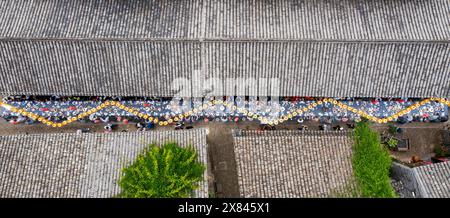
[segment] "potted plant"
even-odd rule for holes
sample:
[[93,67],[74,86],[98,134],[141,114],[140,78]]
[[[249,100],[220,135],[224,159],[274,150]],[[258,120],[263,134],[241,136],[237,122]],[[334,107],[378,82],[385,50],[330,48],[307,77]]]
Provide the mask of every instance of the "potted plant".
[[389,138],[386,144],[387,146],[390,150],[394,150],[396,149],[398,144],[398,140],[394,138],[390,137],[392,138]]
[[388,128],[388,132],[392,135],[396,135],[398,132],[399,130],[400,129],[392,124],[389,124]]

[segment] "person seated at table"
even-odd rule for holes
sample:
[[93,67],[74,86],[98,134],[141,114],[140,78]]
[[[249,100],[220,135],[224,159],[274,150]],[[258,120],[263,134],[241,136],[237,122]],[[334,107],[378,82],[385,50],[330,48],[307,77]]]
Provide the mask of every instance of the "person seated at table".
[[274,129],[272,125],[268,124],[262,124],[262,130],[273,130]]
[[137,122],[136,125],[136,129],[137,127],[138,131],[143,131],[144,129],[144,124],[140,123],[142,122]]
[[3,111],[2,115],[1,116],[4,120],[5,118],[5,121],[9,122],[12,118],[12,116],[7,111]]
[[353,123],[348,123],[346,124],[348,128],[353,129],[355,128],[355,124]]
[[153,123],[149,121],[149,122],[146,123],[146,129],[150,129],[149,130],[154,128],[154,124]]
[[100,117],[100,120],[104,123],[108,123],[109,121],[109,116],[104,116],[106,117]]
[[323,125],[319,125],[319,130],[328,131],[329,130],[329,126],[326,124],[321,124]]
[[309,129],[309,127],[305,125],[301,125],[298,129],[298,130],[305,131]]
[[183,123],[185,122],[179,121],[178,121],[175,126],[175,130],[178,130],[183,129],[185,124]]
[[[79,119],[80,122],[85,123],[89,123],[90,121],[90,119],[86,117]],[[67,120],[67,117],[63,118]]]
[[15,125],[15,124],[19,124],[18,123],[16,119],[12,119],[8,122]]
[[105,132],[105,133],[109,133],[112,132],[113,127],[112,124],[108,124],[104,126]]
[[52,101],[58,101],[61,97],[57,95],[53,95],[55,96],[51,96],[50,99]]
[[36,122],[32,119],[28,119],[26,122],[27,125],[31,125],[32,124]]
[[336,131],[341,131],[345,129],[342,127],[342,126],[338,125],[332,128]]
[[429,117],[429,121],[434,123],[435,122],[439,122],[439,116],[435,114],[434,114]]
[[16,121],[18,122],[16,123],[21,123],[26,121],[27,119],[27,118],[23,116],[19,116]]
[[88,128],[82,128],[84,129],[79,129],[77,130],[77,134],[86,133],[87,133],[91,130]]

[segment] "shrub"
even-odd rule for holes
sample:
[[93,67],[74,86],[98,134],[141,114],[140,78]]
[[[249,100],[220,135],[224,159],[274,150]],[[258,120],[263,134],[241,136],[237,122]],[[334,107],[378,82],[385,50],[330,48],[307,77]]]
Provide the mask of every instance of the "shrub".
[[145,149],[143,153],[139,154],[134,162],[129,166],[123,169],[123,174],[118,183],[123,192],[118,197],[135,198],[166,198],[189,197],[193,191],[198,188],[198,183],[203,180],[203,175],[205,168],[202,164],[198,162],[196,151],[190,146],[186,148],[179,147],[176,143],[167,143],[160,147],[152,143]]
[[398,127],[394,126],[393,124],[389,124],[388,128],[388,132],[392,135],[394,135],[398,133]]
[[357,185],[359,191],[362,197],[377,197],[381,198],[388,197],[396,197],[395,192],[390,182],[389,173],[392,161],[387,150],[381,144],[378,133],[370,129],[368,122],[359,122],[356,126],[354,134],[354,138],[355,142],[353,147],[354,153],[352,162]]
[[396,148],[398,144],[398,140],[394,139],[395,138],[391,138],[387,141],[387,145],[389,149],[394,149]]
[[450,152],[447,150],[443,148],[444,147],[440,145],[436,145],[434,149],[435,155],[437,157],[445,157],[450,155]]

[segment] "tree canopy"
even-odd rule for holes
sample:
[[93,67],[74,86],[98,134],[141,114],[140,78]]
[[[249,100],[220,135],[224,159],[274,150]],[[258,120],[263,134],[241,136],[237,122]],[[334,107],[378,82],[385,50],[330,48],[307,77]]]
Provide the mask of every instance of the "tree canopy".
[[205,166],[198,161],[198,153],[190,146],[183,148],[179,146],[174,142],[170,142],[159,147],[155,144],[151,144],[145,149],[143,153],[139,154],[134,162],[130,166],[126,167],[122,170],[123,173],[118,183],[123,192],[118,197],[133,198],[167,198],[190,197],[193,191],[198,188],[198,183],[202,181]]
[[376,197],[380,198],[385,197],[396,197],[396,194],[390,182],[389,173],[392,161],[388,152],[381,144],[380,137],[378,133],[370,129],[368,122],[363,121],[358,123],[355,129],[354,136],[355,142],[353,148],[354,152],[353,157],[353,167],[357,183],[358,189],[362,197]]

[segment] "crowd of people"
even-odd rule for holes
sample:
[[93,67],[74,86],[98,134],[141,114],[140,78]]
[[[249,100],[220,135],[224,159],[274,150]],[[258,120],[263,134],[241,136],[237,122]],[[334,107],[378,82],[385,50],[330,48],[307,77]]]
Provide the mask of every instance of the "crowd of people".
[[[13,96],[3,98],[4,102],[13,106],[41,116],[56,122],[60,122],[96,107],[108,100],[114,100],[145,114],[164,120],[206,104],[217,98],[154,98],[112,97],[85,97],[33,96]],[[292,97],[282,98],[277,101],[262,99],[255,97],[224,97],[220,99],[240,108],[244,108],[256,115],[269,118],[278,118],[299,108],[303,108],[322,99]],[[382,118],[388,117],[409,106],[413,105],[422,99],[394,99],[346,98],[337,100],[345,104],[375,117]],[[325,123],[356,121],[360,119],[359,115],[348,110],[337,106],[329,102],[325,102],[302,114],[292,118],[300,123],[310,120]],[[236,122],[254,119],[250,116],[245,116],[238,111],[229,109],[222,104],[215,105],[213,104],[183,120],[189,123],[200,121]],[[415,122],[442,122],[448,120],[448,106],[438,102],[430,102],[397,119],[398,123]],[[143,120],[135,115],[117,107],[107,107],[87,117],[79,120],[80,122],[107,123],[121,122],[126,123],[133,122],[143,126],[137,128],[151,128],[151,122]],[[1,117],[14,124],[23,123],[32,124],[38,121],[4,109],[1,112]]]

